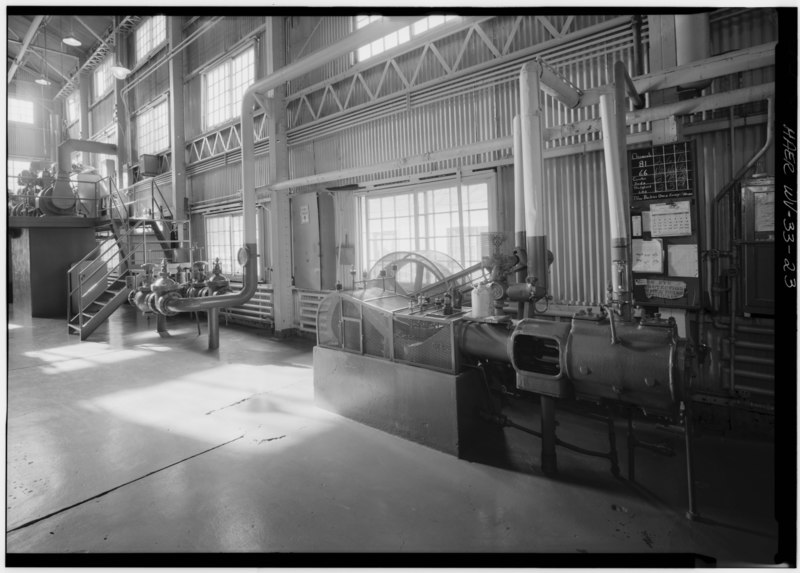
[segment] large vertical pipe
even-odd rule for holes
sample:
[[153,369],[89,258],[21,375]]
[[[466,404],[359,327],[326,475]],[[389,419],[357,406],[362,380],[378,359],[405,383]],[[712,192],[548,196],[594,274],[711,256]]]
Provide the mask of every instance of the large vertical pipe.
[[514,166],[514,194],[515,200],[514,204],[515,216],[515,232],[516,246],[525,248],[525,236],[526,232],[525,223],[525,202],[523,162],[522,156],[523,154],[522,146],[521,123],[520,117],[518,115],[513,118],[513,144]]
[[607,190],[610,217],[612,260],[612,302],[617,303],[624,320],[630,319],[630,282],[628,277],[630,270],[626,199],[627,188],[623,182],[622,172],[623,166],[620,151],[620,141],[625,135],[619,133],[614,94],[602,94],[600,98],[600,109],[603,133],[603,142],[605,158]]
[[524,185],[524,203],[525,215],[524,219],[528,262],[528,278],[534,286],[547,290],[547,252],[546,237],[544,233],[544,220],[543,197],[544,187],[543,164],[543,141],[539,78],[542,65],[538,62],[529,62],[522,66],[520,78],[520,122],[522,166]]
[[[515,238],[516,252],[524,259],[523,263],[527,264],[526,245],[525,212],[525,192],[522,152],[521,120],[518,115],[514,117],[512,126],[513,136],[514,176],[514,188]],[[517,283],[524,283],[527,275],[526,269],[522,268],[517,273]],[[524,302],[518,302],[518,318],[523,319],[526,315]]]

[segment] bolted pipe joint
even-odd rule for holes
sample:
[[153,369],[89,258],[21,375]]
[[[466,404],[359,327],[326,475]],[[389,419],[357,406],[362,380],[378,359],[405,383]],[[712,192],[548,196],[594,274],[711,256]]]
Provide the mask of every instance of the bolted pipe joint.
[[180,294],[176,291],[172,291],[155,297],[155,307],[158,313],[165,316],[174,316],[178,314],[176,311],[173,311],[168,308],[168,304],[172,301],[182,298]]

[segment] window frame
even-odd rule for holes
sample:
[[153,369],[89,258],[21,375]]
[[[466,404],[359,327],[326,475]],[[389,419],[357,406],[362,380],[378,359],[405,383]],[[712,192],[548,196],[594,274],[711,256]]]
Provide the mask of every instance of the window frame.
[[231,100],[228,104],[227,117],[214,123],[209,123],[208,79],[209,75],[223,67],[227,67],[224,78],[225,86],[224,91],[231,93],[234,88],[232,84],[233,78],[232,67],[234,61],[248,53],[252,53],[252,66],[251,70],[252,80],[246,83],[248,87],[256,80],[257,60],[256,43],[247,43],[249,44],[231,53],[216,61],[201,73],[201,124],[203,132],[211,131],[234,121],[240,117],[237,111],[241,104],[241,98],[238,102]]
[[[421,18],[405,27],[399,29],[358,48],[352,53],[355,64],[365,62],[385,52],[409,42],[414,38],[425,34],[431,30],[435,29],[444,24],[460,17],[456,14],[432,14]],[[360,14],[353,17],[353,32],[361,29],[374,22],[382,20],[383,16],[379,14]],[[430,19],[442,17],[442,21],[430,27]],[[383,47],[378,51],[373,53],[373,46],[380,42]],[[394,44],[386,48],[387,38],[393,38]],[[425,29],[418,31],[414,30],[425,23]],[[362,55],[367,48],[369,48],[369,55]],[[400,39],[406,34],[406,39]]]
[[[157,155],[169,150],[171,146],[171,133],[172,127],[171,116],[171,112],[169,104],[169,97],[166,95],[155,100],[138,111],[135,116],[136,134],[136,146],[137,156],[146,155]],[[164,147],[153,150],[143,150],[142,145],[141,122],[146,114],[154,112],[161,106],[166,106],[166,120],[165,124],[167,127],[166,144]]]
[[[65,99],[65,113],[68,125],[72,125],[80,120],[80,102],[79,91],[75,90]],[[72,116],[71,111],[74,106],[76,113],[75,117]],[[70,102],[74,101],[74,105]]]
[[[35,106],[33,101],[15,97],[8,96],[7,100],[8,104],[7,110],[8,112],[8,121],[25,125],[35,125],[36,121],[36,117]],[[12,112],[12,101],[20,103],[30,107],[30,121],[26,121],[18,119],[15,119],[21,116],[16,113]],[[20,106],[14,106],[18,108]]]
[[[113,91],[115,79],[110,69],[113,67],[113,54],[109,53],[92,72],[92,85],[93,103],[98,102],[105,98]],[[104,71],[105,79],[104,78],[105,89],[101,92],[98,93],[98,74],[102,71]]]
[[438,238],[434,235],[421,234],[418,224],[420,219],[435,215],[435,211],[420,210],[419,200],[429,191],[457,187],[457,204],[459,221],[461,260],[449,252],[445,252],[465,268],[480,261],[480,252],[477,261],[469,262],[466,258],[466,238],[472,235],[465,235],[464,229],[469,228],[464,222],[465,209],[463,200],[464,190],[469,186],[479,184],[487,184],[487,200],[488,232],[494,232],[498,227],[497,171],[488,172],[460,177],[442,178],[422,183],[407,185],[376,191],[357,193],[357,234],[358,238],[356,258],[359,269],[359,273],[369,271],[380,257],[373,261],[369,259],[370,251],[368,243],[367,199],[373,199],[406,195],[410,195],[412,204],[410,217],[412,226],[412,251],[429,250],[438,250],[423,248],[421,242]]
[[[145,62],[155,53],[164,47],[168,41],[167,18],[166,14],[157,14],[149,17],[137,26],[133,33],[134,39],[133,54],[135,59],[133,68],[137,68]],[[142,33],[145,26],[151,26],[154,18],[163,18],[163,40],[153,44],[147,51],[139,55],[139,34]],[[151,30],[150,35],[154,35]]]
[[[219,257],[212,252],[209,243],[209,235],[208,224],[211,219],[220,218],[226,218],[230,221],[233,217],[240,217],[241,236],[233,236],[232,227],[228,222],[228,231],[230,243],[228,247],[232,258],[222,261],[222,274],[232,281],[244,281],[244,267],[240,266],[237,259],[238,249],[244,246],[244,222],[243,211],[239,209],[220,213],[203,213],[203,231],[205,250],[205,259],[208,264],[209,274],[213,271],[215,259]],[[259,253],[257,260],[257,274],[259,282],[266,282],[267,258]],[[264,225],[263,217],[256,216],[256,241],[259,251],[265,247],[261,237],[265,234],[262,229]],[[230,260],[231,264],[226,268],[225,263]]]

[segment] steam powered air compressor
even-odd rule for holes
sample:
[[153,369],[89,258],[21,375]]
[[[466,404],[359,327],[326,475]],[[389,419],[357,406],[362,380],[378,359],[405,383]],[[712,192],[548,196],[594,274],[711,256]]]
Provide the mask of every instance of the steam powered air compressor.
[[[315,399],[320,406],[370,425],[457,455],[473,429],[486,398],[480,367],[488,362],[512,367],[517,392],[539,396],[541,405],[541,432],[532,432],[542,439],[542,468],[545,473],[556,473],[555,446],[560,445],[580,452],[610,458],[615,475],[619,472],[613,436],[609,454],[588,451],[562,442],[555,435],[555,403],[577,400],[641,411],[664,418],[689,420],[683,411],[685,391],[693,372],[693,353],[685,340],[679,338],[675,321],[654,316],[623,321],[611,304],[574,313],[567,321],[552,317],[514,318],[504,306],[508,300],[532,305],[543,296],[535,284],[509,283],[508,277],[517,271],[524,254],[500,255],[496,252],[483,259],[483,271],[489,271],[488,279],[474,291],[473,300],[487,295],[491,303],[454,306],[466,289],[459,281],[438,281],[438,296],[423,288],[419,293],[398,294],[371,280],[362,290],[333,292],[320,303],[317,322],[317,346],[314,351]],[[629,437],[629,477],[633,477],[633,443]],[[689,517],[693,516],[693,495],[690,478]],[[691,455],[687,430],[687,454]]]

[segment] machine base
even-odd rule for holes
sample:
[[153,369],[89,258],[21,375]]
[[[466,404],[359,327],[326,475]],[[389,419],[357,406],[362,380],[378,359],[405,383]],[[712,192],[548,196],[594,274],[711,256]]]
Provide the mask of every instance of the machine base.
[[361,355],[315,346],[313,356],[315,402],[317,406],[372,427],[456,456],[463,457],[464,447],[476,429],[479,418],[478,411],[486,397],[480,372],[473,370],[454,375]]

